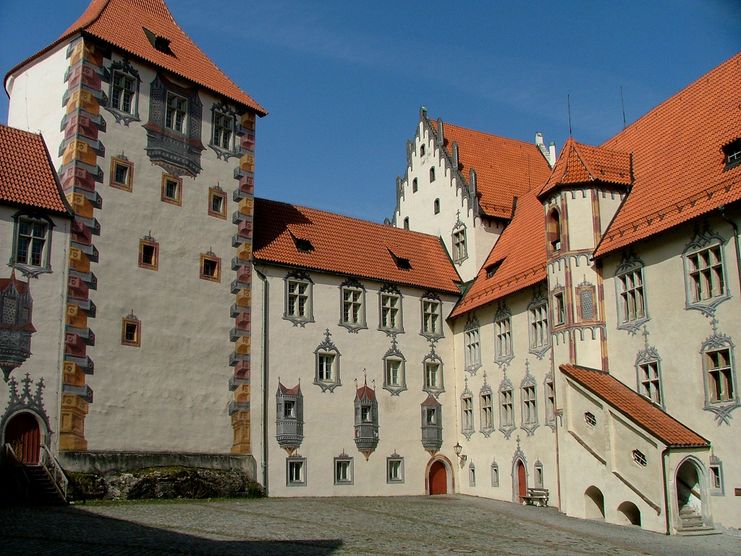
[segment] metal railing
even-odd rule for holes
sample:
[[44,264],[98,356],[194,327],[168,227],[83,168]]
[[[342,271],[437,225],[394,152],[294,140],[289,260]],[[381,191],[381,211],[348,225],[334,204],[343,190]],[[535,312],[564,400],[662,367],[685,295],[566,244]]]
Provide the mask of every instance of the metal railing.
[[67,497],[68,480],[59,463],[45,445],[41,445],[41,464],[48,474],[61,494],[62,498],[66,501]]

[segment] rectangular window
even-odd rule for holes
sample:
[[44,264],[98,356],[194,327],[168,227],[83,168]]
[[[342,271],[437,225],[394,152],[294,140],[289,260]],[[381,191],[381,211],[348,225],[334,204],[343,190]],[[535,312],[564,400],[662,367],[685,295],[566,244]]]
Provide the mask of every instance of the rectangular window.
[[111,161],[110,181],[109,184],[112,187],[127,191],[132,191],[133,175],[133,163],[123,158],[114,157]]
[[595,305],[594,301],[595,295],[595,288],[592,286],[580,286],[577,289],[580,321],[588,321],[595,320]]
[[306,486],[306,461],[303,457],[299,459],[287,459],[287,486]]
[[722,468],[720,463],[711,463],[709,467],[710,473],[710,489],[712,494],[723,494],[723,483]]
[[334,485],[345,485],[353,483],[353,463],[352,458],[346,458],[335,458],[334,479]]
[[185,132],[185,123],[187,111],[187,99],[168,91],[167,96],[166,118],[165,123],[166,128],[170,129],[179,133],[184,134]]
[[165,174],[162,175],[161,195],[161,200],[165,202],[179,206],[181,206],[182,198],[182,179],[178,177]]
[[554,293],[554,325],[560,325],[565,324],[566,320],[566,312],[564,300],[564,292]]
[[402,379],[401,375],[402,371],[402,361],[395,359],[386,359],[385,365],[386,367],[386,371],[385,375],[386,379],[386,386],[402,386]]
[[208,214],[219,218],[226,219],[227,209],[227,194],[220,188],[211,187],[209,190],[209,195]]
[[232,140],[234,133],[234,119],[233,117],[218,111],[213,111],[213,145],[225,150],[230,151],[232,150]]
[[342,322],[349,325],[360,326],[364,325],[363,307],[362,303],[363,299],[363,290],[359,288],[344,286],[342,288]]
[[474,431],[473,405],[473,400],[471,396],[467,396],[462,398],[463,428],[464,431]]
[[372,407],[364,404],[361,408],[360,419],[361,417],[361,422],[366,423],[372,423]]
[[501,408],[501,427],[510,427],[514,426],[513,396],[512,390],[504,390],[500,392]]
[[478,327],[465,332],[465,362],[466,368],[470,369],[479,367],[481,362],[480,351],[479,332]]
[[401,303],[401,299],[398,294],[386,293],[380,293],[381,313],[381,317],[380,328],[388,330],[401,330],[401,314],[400,309]]
[[652,361],[638,365],[640,385],[639,385],[640,393],[655,403],[662,404],[661,396],[659,370],[659,365],[658,361]]
[[492,401],[492,396],[490,392],[485,394],[481,395],[481,428],[484,430],[491,430],[494,426],[493,422]]
[[296,402],[292,400],[284,400],[283,404],[284,412],[284,418],[296,418]]
[[429,408],[425,408],[425,425],[433,425],[437,424],[437,412],[436,408],[427,407]]
[[438,336],[442,335],[441,324],[441,305],[440,301],[422,298],[423,326],[423,334]]
[[200,267],[200,278],[206,280],[218,282],[220,281],[220,269],[221,259],[210,253],[201,254]]
[[333,365],[335,356],[332,354],[318,354],[318,380],[324,382],[333,382],[334,378]]
[[454,261],[461,261],[467,257],[466,236],[465,228],[463,228],[453,232],[453,257]]
[[114,71],[111,90],[111,102],[110,106],[118,111],[130,114],[134,114],[134,97],[136,84],[134,78],[119,71]]
[[694,253],[687,255],[687,260],[690,285],[690,294],[692,302],[699,302],[723,295],[725,291],[722,262],[721,245],[718,244]]
[[439,375],[440,368],[440,364],[436,362],[432,361],[426,361],[425,364],[425,387],[429,389],[439,389],[441,386],[441,381]]
[[620,297],[621,313],[620,318],[623,323],[640,319],[645,317],[644,287],[643,280],[642,269],[637,269],[618,276],[618,284]]
[[287,316],[299,319],[307,319],[309,316],[309,283],[301,280],[289,279],[287,282]]
[[141,322],[135,318],[125,317],[122,321],[122,327],[121,344],[126,346],[139,347],[140,345]]
[[555,423],[555,391],[553,379],[549,377],[545,383],[545,411],[545,418],[547,423]]
[[529,312],[530,328],[530,349],[537,349],[550,346],[550,335],[548,325],[548,310],[547,303],[543,302],[530,308]]
[[511,318],[508,317],[497,320],[495,324],[496,328],[496,357],[499,359],[510,357],[512,353],[511,322]]
[[723,402],[733,400],[735,396],[731,363],[731,356],[730,349],[721,349],[719,350],[704,352],[704,361],[707,378],[708,398],[710,402]]
[[404,483],[404,467],[402,458],[387,458],[387,483]]
[[537,423],[537,415],[535,393],[535,385],[530,385],[522,388],[523,420],[523,424],[532,424]]
[[47,221],[20,216],[17,222],[17,227],[15,261],[17,264],[21,264],[38,267],[44,265],[48,262],[45,252],[45,247],[47,239],[48,225]]
[[145,238],[140,240],[139,245],[139,255],[138,266],[145,269],[156,270],[158,269],[158,242],[152,239]]

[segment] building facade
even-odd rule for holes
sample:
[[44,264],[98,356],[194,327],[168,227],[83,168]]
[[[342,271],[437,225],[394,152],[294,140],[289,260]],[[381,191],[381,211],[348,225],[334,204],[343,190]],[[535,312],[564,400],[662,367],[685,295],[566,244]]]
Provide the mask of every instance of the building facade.
[[741,129],[738,124],[740,55],[730,59],[598,147],[569,139],[560,154],[537,133],[532,144],[458,126],[420,113],[390,222],[382,226],[329,212],[254,198],[255,122],[267,111],[223,74],[179,28],[162,0],[95,0],[58,40],[8,72],[9,125],[41,131],[49,152],[44,160],[40,136],[0,127],[7,142],[45,162],[52,207],[2,194],[3,255],[11,264],[0,280],[2,298],[34,309],[29,323],[17,311],[0,350],[8,385],[2,426],[3,444],[23,427],[11,419],[25,412],[40,431],[27,442],[44,447],[68,470],[83,470],[103,455],[129,470],[143,454],[162,465],[186,462],[241,468],[275,496],[395,495],[461,493],[517,502],[550,503],[569,515],[635,525],[665,533],[698,532],[741,523],[741,467],[736,456],[738,389],[736,347],[740,317]]

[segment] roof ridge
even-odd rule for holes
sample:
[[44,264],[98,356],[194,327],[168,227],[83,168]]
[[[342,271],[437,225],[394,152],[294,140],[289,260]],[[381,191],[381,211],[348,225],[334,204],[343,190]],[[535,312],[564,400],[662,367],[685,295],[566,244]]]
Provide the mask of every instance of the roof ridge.
[[[527,146],[538,148],[535,144],[525,140],[509,137],[489,132],[466,127],[454,123],[448,122],[441,118],[440,118],[443,122],[444,125],[452,126],[468,131],[479,134],[497,138],[506,141],[520,143]],[[438,121],[428,118],[428,119],[431,123]]]
[[[574,141],[572,147],[577,156],[579,160],[587,171],[588,174],[591,181],[596,181],[594,173],[592,169],[583,156],[578,146],[583,144]],[[588,146],[585,143],[584,146]]]

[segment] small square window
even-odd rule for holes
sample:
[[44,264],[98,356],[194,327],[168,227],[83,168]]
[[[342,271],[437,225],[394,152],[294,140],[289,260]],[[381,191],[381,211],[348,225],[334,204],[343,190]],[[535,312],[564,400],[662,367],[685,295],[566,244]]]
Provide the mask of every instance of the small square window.
[[334,463],[334,485],[353,485],[353,459],[347,456],[343,452],[342,456],[335,458]]
[[201,254],[200,263],[200,278],[206,280],[220,282],[220,271],[221,259],[210,252],[205,254]]
[[152,270],[158,270],[158,254],[159,249],[158,242],[154,240],[150,235],[139,241],[139,256],[138,263],[139,267]]
[[133,175],[133,163],[122,157],[114,157],[111,161],[110,181],[109,186],[126,191],[132,191]]
[[122,327],[121,344],[126,346],[139,347],[141,344],[141,323],[132,313],[122,319]]
[[226,219],[227,211],[227,194],[219,187],[213,187],[209,189],[209,203],[208,214],[219,218]]
[[306,486],[306,458],[288,458],[287,461],[286,475],[287,481],[287,486]]
[[161,199],[162,201],[179,206],[181,206],[182,200],[182,179],[178,177],[166,174],[164,174],[162,178]]

